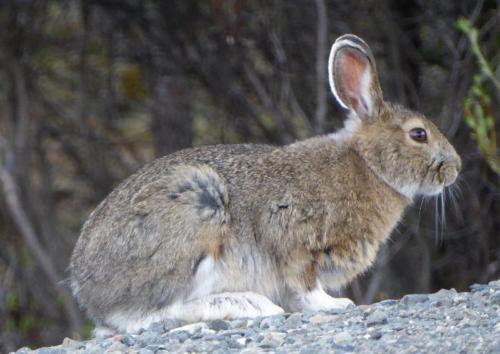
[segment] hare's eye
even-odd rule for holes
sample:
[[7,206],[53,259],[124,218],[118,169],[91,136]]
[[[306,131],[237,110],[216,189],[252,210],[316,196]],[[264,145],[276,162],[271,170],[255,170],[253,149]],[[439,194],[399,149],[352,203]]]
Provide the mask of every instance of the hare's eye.
[[421,143],[427,142],[427,134],[424,128],[415,128],[409,131],[409,133],[411,138],[415,141]]

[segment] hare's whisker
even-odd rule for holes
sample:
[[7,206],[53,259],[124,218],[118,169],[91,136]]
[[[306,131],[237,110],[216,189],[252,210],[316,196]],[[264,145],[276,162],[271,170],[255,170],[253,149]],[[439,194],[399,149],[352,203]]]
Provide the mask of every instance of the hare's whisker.
[[460,216],[460,212],[457,195],[457,190],[460,188],[455,184],[451,186],[453,188],[450,188],[450,195],[454,212],[456,216]]
[[444,188],[441,194],[441,237],[441,241],[444,242],[444,230],[446,226],[446,212],[445,203],[446,201],[444,192],[445,192]]
[[419,227],[421,222],[421,215],[422,207],[424,203],[425,199],[426,198],[422,196],[420,200],[420,204],[419,207],[418,212],[417,227]]
[[434,232],[435,236],[435,245],[438,246],[439,244],[439,239],[438,228],[439,224],[438,205],[438,198],[436,197],[434,197],[434,224],[435,228]]

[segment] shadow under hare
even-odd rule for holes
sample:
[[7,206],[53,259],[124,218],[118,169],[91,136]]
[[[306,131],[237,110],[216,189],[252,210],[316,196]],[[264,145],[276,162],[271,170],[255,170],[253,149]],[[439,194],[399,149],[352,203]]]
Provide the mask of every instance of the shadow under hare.
[[435,195],[454,182],[461,167],[460,157],[436,126],[420,114],[384,101],[372,52],[363,40],[353,35],[344,35],[337,39],[331,50],[328,70],[331,89],[338,102],[349,111],[344,128],[333,134],[315,137],[280,147],[264,145],[216,145],[183,150],[153,161],[123,182],[100,204],[85,223],[71,259],[72,289],[79,303],[99,327],[128,332],[134,332],[168,316],[191,322],[220,318],[229,319],[270,315],[284,312],[325,310],[343,308],[353,304],[350,300],[331,297],[323,290],[339,288],[370,267],[380,246],[388,237],[405,209],[417,195]]

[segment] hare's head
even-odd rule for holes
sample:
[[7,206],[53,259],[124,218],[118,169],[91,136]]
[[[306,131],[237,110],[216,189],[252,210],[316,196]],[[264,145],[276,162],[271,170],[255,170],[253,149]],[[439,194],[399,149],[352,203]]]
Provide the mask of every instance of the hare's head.
[[444,188],[454,182],[461,167],[461,160],[453,147],[433,123],[420,114],[384,101],[378,78],[374,57],[368,45],[359,37],[352,35],[345,35],[338,38],[332,47],[329,60],[329,79],[331,90],[341,106],[349,110],[349,116],[343,129],[332,135],[332,138],[350,143],[378,176],[393,188],[410,199],[417,195],[432,195],[440,193]]

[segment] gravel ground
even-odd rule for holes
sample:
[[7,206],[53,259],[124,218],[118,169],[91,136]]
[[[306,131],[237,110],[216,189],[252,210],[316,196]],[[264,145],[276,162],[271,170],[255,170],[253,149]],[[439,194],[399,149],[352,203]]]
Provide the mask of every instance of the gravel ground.
[[173,352],[192,353],[198,352],[213,353],[258,353],[262,352],[283,353],[428,353],[500,353],[500,280],[484,285],[474,284],[469,293],[458,293],[454,290],[444,290],[428,295],[420,294],[408,295],[399,300],[387,300],[370,305],[362,305],[339,312],[297,313],[261,318],[229,321],[217,320],[187,325],[172,320],[156,323],[137,335],[119,335],[79,342],[66,338],[60,346],[32,350],[23,347],[15,353],[62,354],[73,352],[89,354],[108,353],[164,354]]

